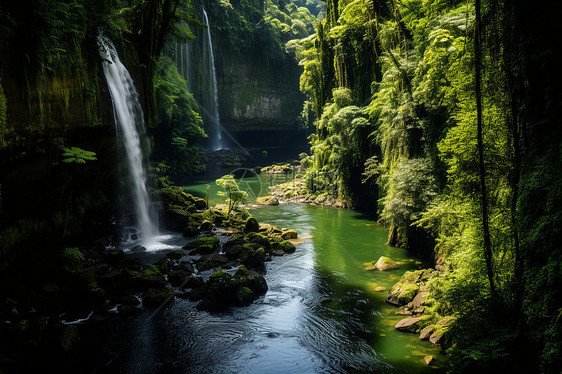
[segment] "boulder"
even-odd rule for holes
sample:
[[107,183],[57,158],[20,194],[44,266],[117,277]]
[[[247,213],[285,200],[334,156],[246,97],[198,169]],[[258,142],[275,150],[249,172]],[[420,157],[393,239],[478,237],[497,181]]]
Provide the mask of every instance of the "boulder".
[[296,231],[292,229],[287,229],[282,232],[281,237],[283,240],[296,239],[297,239],[298,236]]
[[164,221],[168,229],[176,231],[181,231],[185,228],[189,221],[190,214],[187,210],[179,209],[167,209],[164,215]]
[[148,306],[159,306],[165,303],[170,300],[174,297],[174,293],[170,288],[165,288],[160,290],[152,289],[148,290],[142,294],[143,301],[143,305]]
[[433,325],[429,325],[421,330],[420,333],[419,338],[422,340],[427,340],[432,335],[435,330],[435,326]]
[[381,271],[385,271],[395,269],[398,267],[398,263],[387,257],[383,256],[381,256],[377,261],[374,266],[379,270]]
[[428,365],[430,365],[435,362],[435,360],[434,356],[430,355],[426,355],[424,358],[425,363]]
[[265,205],[274,206],[279,205],[279,201],[276,197],[270,196],[261,196],[263,197],[258,197],[255,202],[255,204],[260,205]]
[[254,233],[249,233],[247,237],[250,243],[253,243],[258,245],[258,247],[262,247],[267,250],[271,249],[271,244],[269,240],[265,237],[260,234]]
[[213,253],[207,254],[202,255],[200,259],[196,261],[198,270],[201,271],[207,270],[221,266],[227,265],[228,261],[228,257],[224,256],[217,253]]
[[[426,281],[430,278],[434,271],[425,269],[424,270],[410,271],[405,272],[398,283],[395,284],[390,291],[386,299],[387,302],[393,305],[399,306],[406,305],[414,300],[420,290],[425,293],[427,290],[424,286]],[[417,300],[420,304],[427,298],[427,294],[421,294]]]
[[187,279],[183,284],[183,288],[189,288],[194,289],[202,287],[204,284],[203,278],[195,276],[196,275],[190,275]]
[[423,314],[425,311],[425,307],[421,306],[422,307],[418,307],[412,310],[412,314],[416,315],[417,314]]
[[437,326],[448,327],[453,324],[456,320],[456,318],[451,316],[446,316],[439,320],[435,325]]
[[120,299],[120,300],[123,305],[133,306],[137,306],[140,305],[140,302],[138,298],[133,295],[127,295]]
[[235,259],[239,256],[243,249],[241,245],[232,245],[234,246],[229,246],[225,251],[226,256],[231,259]]
[[[162,258],[162,259],[158,261],[155,265],[157,267],[161,274],[168,274],[173,266],[173,262],[168,258]],[[172,256],[177,256],[177,254],[176,254]],[[183,257],[183,252],[182,255]]]
[[165,288],[166,284],[165,278],[160,274],[152,274],[141,272],[135,277],[134,282],[134,288],[138,290],[157,289],[161,289]]
[[412,301],[413,306],[420,307],[427,299],[429,295],[429,293],[428,291],[424,291],[425,287],[421,287],[419,292],[418,293],[414,298]]
[[185,254],[181,251],[179,250],[175,250],[166,254],[166,257],[173,260],[177,260],[183,257],[184,255]]
[[111,270],[107,271],[99,276],[96,280],[99,286],[110,293],[125,293],[131,288],[133,279],[133,275],[125,270],[121,269],[119,270]]
[[439,330],[434,331],[429,338],[429,341],[434,344],[436,345],[439,344],[439,343],[443,337],[445,331],[441,329],[437,329]]
[[172,286],[177,287],[187,282],[187,280],[191,275],[192,274],[185,270],[173,270],[168,276],[168,280]]
[[125,316],[136,314],[140,312],[142,310],[141,309],[135,306],[127,305],[122,304],[124,305],[120,305],[117,307],[117,311],[122,315]]
[[184,237],[192,237],[196,236],[200,233],[200,229],[198,224],[194,223],[189,223],[185,228],[182,233]]
[[212,253],[218,250],[220,246],[220,240],[216,237],[202,237],[192,241],[183,246],[183,248],[188,250],[193,248],[192,254],[205,254]]
[[396,324],[395,328],[400,331],[409,332],[415,333],[423,327],[422,325],[423,323],[427,318],[423,317],[410,317],[403,319]]
[[193,290],[190,294],[190,299],[194,300],[201,299],[201,302],[197,305],[197,309],[214,311],[223,309],[232,306],[240,306],[247,305],[263,294],[267,291],[267,285],[263,276],[254,271],[246,269],[242,267],[233,276],[220,270],[213,274],[209,279],[205,286],[197,290]]
[[213,225],[211,221],[207,220],[204,220],[201,224],[199,228],[199,230],[204,231],[210,231],[213,229]]
[[259,224],[257,220],[255,218],[251,217],[246,220],[244,228],[244,232],[258,232],[259,230]]
[[247,244],[242,247],[242,251],[238,257],[238,261],[242,264],[250,268],[258,270],[262,270],[265,268],[264,263],[266,259],[266,255],[265,250],[263,247],[256,249],[248,244]]
[[207,208],[207,205],[205,200],[201,198],[194,198],[194,204],[197,210],[202,210]]
[[286,253],[291,254],[289,253],[294,253],[296,250],[296,248],[291,242],[287,241],[282,241],[278,243],[278,245],[277,249],[281,249],[282,250]]

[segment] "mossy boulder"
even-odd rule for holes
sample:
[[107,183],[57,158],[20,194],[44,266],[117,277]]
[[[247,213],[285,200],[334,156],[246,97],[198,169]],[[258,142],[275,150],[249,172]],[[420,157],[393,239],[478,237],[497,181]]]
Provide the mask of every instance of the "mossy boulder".
[[381,271],[385,271],[395,269],[399,266],[399,264],[393,260],[387,257],[383,256],[381,256],[377,261],[375,264],[376,268]]
[[280,249],[285,253],[293,253],[296,251],[296,247],[290,242],[285,240],[276,244],[276,247],[273,249]]
[[256,244],[260,247],[262,247],[267,250],[266,251],[270,249],[271,248],[271,244],[269,240],[265,237],[262,235],[255,233],[249,233],[246,238],[249,242],[250,243]]
[[191,223],[190,221],[184,229],[182,234],[183,234],[184,237],[192,237],[197,236],[200,232],[200,225],[196,223]]
[[233,276],[220,270],[215,273],[210,277],[208,282],[201,288],[190,294],[190,298],[195,299],[201,299],[201,301],[197,306],[198,309],[203,310],[217,311],[232,306],[243,306],[249,304],[267,291],[267,285],[263,276],[254,271],[244,268],[240,268]]
[[249,268],[258,270],[262,270],[265,268],[264,263],[266,259],[266,253],[264,248],[262,247],[256,249],[254,245],[246,244],[242,246],[242,250],[238,258],[238,261]]
[[191,275],[192,274],[186,270],[188,269],[181,269],[179,270],[175,270],[171,272],[168,276],[168,280],[172,286],[177,287],[184,285],[187,281],[188,279]]
[[253,232],[258,232],[259,230],[259,224],[257,220],[253,217],[251,217],[246,220],[244,228],[244,232],[248,232],[246,233]]
[[397,330],[407,332],[414,333],[418,332],[427,326],[431,324],[432,318],[431,316],[420,316],[418,317],[408,317],[403,319],[396,324],[395,327]]
[[191,254],[205,254],[212,253],[218,250],[220,246],[220,241],[218,237],[213,236],[211,237],[202,237],[187,243],[182,248],[188,250],[193,250]]
[[162,289],[150,289],[142,294],[143,301],[143,305],[148,306],[158,306],[162,305],[172,298],[175,294],[172,290],[168,288]]
[[255,204],[259,205],[263,205],[274,206],[279,205],[279,201],[276,197],[270,196],[261,196],[263,197],[258,197],[255,202]]
[[414,300],[421,288],[432,275],[432,271],[425,269],[414,271],[415,272],[408,271],[404,273],[399,282],[394,285],[387,296],[386,301],[391,304],[397,306],[401,306],[406,305]]
[[181,209],[166,209],[164,216],[164,220],[166,227],[170,230],[178,231],[182,231],[187,225],[189,221],[190,214],[187,210]]
[[185,253],[179,250],[174,250],[166,254],[166,257],[170,259],[177,260],[183,257]]
[[194,204],[197,210],[203,210],[207,208],[207,205],[205,200],[201,198],[195,198],[194,200]]
[[284,240],[297,239],[298,236],[296,231],[292,229],[285,229],[281,234],[281,238]]
[[207,220],[203,220],[203,221],[199,227],[199,230],[204,231],[211,231],[213,228],[213,224],[211,221]]
[[215,253],[209,253],[201,255],[200,259],[196,262],[198,270],[201,271],[207,270],[215,268],[226,265],[229,260],[226,256]]

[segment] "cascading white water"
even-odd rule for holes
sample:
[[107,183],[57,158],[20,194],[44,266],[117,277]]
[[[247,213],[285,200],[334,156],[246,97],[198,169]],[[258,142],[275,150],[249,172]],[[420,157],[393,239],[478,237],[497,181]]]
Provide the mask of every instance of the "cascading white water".
[[[190,77],[191,73],[191,55],[190,44],[187,42],[181,42],[183,43],[176,42],[175,51],[175,60],[178,71],[187,82],[188,89],[190,87],[191,81]],[[181,27],[189,27],[183,20],[180,24]]]
[[218,89],[217,84],[215,64],[213,48],[211,34],[210,29],[210,25],[207,13],[203,8],[203,12],[205,23],[209,26],[207,29],[207,39],[210,58],[209,61],[209,71],[212,72],[211,77],[211,82],[213,90],[212,93],[214,95],[211,101],[212,108],[211,109],[211,119],[214,123],[215,127],[214,145],[213,146],[215,150],[223,149],[222,138],[222,132],[220,122],[220,118],[218,100]]
[[137,227],[141,237],[141,243],[147,248],[154,245],[158,234],[157,217],[155,213],[151,208],[151,204],[147,190],[147,177],[145,160],[143,150],[147,139],[145,131],[143,114],[138,95],[131,77],[124,65],[120,61],[116,49],[110,40],[100,35],[97,40],[100,47],[100,54],[103,59],[103,70],[110,92],[118,136],[122,141],[125,149],[128,165],[136,213]]

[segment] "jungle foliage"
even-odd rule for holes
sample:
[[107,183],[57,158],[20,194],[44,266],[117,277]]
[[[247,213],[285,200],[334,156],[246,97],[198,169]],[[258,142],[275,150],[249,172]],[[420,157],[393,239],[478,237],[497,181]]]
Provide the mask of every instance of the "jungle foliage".
[[557,241],[562,225],[562,182],[556,171],[562,167],[560,112],[560,52],[551,42],[556,33],[551,4],[530,5],[523,1],[430,1],[414,0],[379,2],[367,0],[327,0],[326,19],[317,23],[315,35],[286,43],[303,67],[300,89],[309,96],[302,114],[315,131],[310,137],[310,155],[303,158],[310,189],[321,190],[352,206],[361,198],[354,180],[359,168],[363,181],[379,191],[378,211],[381,223],[389,228],[389,245],[416,247],[413,233],[422,230],[435,239],[435,258],[444,259],[446,272],[431,282],[437,311],[460,317],[448,337],[451,371],[510,369],[521,371],[559,372],[562,367],[562,327],[558,321],[562,310],[562,251]]

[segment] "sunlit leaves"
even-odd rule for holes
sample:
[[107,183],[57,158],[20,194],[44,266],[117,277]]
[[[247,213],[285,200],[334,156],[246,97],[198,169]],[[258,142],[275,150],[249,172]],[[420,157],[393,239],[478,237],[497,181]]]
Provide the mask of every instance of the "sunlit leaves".
[[63,148],[63,152],[62,156],[64,157],[62,160],[63,163],[69,163],[84,164],[88,161],[93,161],[97,160],[95,152],[84,150],[80,148],[76,147],[69,148]]

